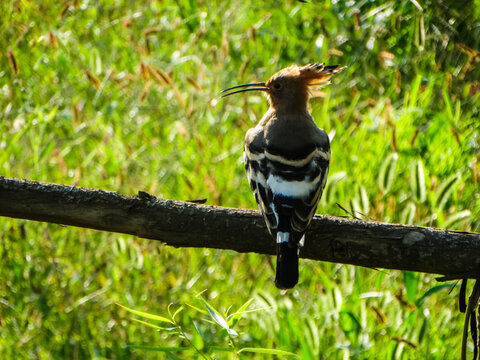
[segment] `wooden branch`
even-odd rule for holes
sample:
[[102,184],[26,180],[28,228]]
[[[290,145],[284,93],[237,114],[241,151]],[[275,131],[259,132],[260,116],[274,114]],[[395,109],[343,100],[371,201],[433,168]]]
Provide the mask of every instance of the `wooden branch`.
[[[275,244],[267,232],[263,220],[258,211],[199,205],[187,202],[159,199],[141,191],[136,197],[124,196],[114,192],[0,177],[0,216],[41,221],[134,235],[144,238],[158,240],[175,247],[199,247],[235,250],[239,252],[254,252],[262,254],[275,254]],[[316,216],[306,236],[306,243],[300,254],[303,258],[371,267],[406,270],[442,274],[452,278],[480,278],[480,234],[346,219],[328,216]]]

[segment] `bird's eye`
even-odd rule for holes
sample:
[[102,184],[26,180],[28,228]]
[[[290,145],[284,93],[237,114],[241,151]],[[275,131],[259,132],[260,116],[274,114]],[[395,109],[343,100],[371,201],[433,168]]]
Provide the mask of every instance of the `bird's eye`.
[[274,89],[278,89],[277,90],[281,88],[281,85],[278,83],[276,83],[273,85]]

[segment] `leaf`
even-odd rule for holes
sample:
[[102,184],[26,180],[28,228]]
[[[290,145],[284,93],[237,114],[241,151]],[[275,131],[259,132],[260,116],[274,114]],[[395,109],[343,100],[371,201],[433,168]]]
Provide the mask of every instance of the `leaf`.
[[179,357],[168,351],[167,350],[166,354],[169,359],[174,360],[183,360],[183,359]]
[[411,169],[411,174],[410,181],[411,187],[413,194],[414,199],[418,202],[421,203],[425,202],[426,198],[426,194],[425,173],[423,163],[419,158],[413,165]]
[[453,108],[450,96],[450,94],[447,87],[445,85],[442,90],[444,100],[445,108],[446,111],[449,119],[453,119],[454,115],[453,114]]
[[455,188],[460,182],[461,178],[459,174],[454,174],[442,182],[439,187],[436,193],[435,202],[434,207],[438,210],[443,210],[443,209],[450,198]]
[[39,162],[43,160],[46,157],[51,154],[51,153],[55,146],[55,142],[53,141],[52,141],[48,143],[48,145],[44,148],[43,148],[38,160]]
[[157,315],[152,314],[136,310],[132,309],[131,309],[120,304],[116,304],[119,306],[123,308],[133,314],[152,320],[158,321],[167,322],[171,324],[175,324],[170,319]]
[[380,188],[384,193],[388,193],[391,189],[393,182],[395,178],[398,159],[398,154],[394,152],[388,155],[383,161],[381,165],[379,174],[378,183]]
[[201,338],[203,342],[207,341],[207,340],[204,335],[205,335],[205,334],[199,326],[197,321],[194,320],[192,321],[195,328],[195,329],[200,336],[200,338]]
[[54,107],[48,114],[45,119],[49,123],[53,121],[56,115],[58,108],[59,107]]
[[327,185],[324,191],[324,193],[322,197],[322,201],[323,201],[328,205],[333,204],[336,202],[337,196],[337,190],[339,182],[346,179],[347,177],[347,173],[343,171],[328,175]]
[[253,302],[253,298],[251,298],[246,302],[239,308],[237,312],[234,313],[227,317],[231,326],[241,319],[241,318],[250,304]]
[[299,357],[296,354],[282,350],[273,349],[261,348],[243,348],[238,351],[238,353],[245,352],[250,352],[255,353],[266,354],[284,356],[290,356]]
[[421,74],[417,75],[412,83],[410,91],[410,97],[409,104],[408,108],[413,108],[417,107],[417,99],[421,83],[422,78]]
[[352,207],[352,211],[354,210],[359,211],[365,216],[367,216],[370,211],[370,205],[367,192],[365,188],[361,185],[357,185],[356,188],[356,195],[355,193],[356,205],[360,208],[358,209],[353,209]]
[[[432,295],[445,289],[450,289],[452,288],[452,284],[446,283],[438,285],[437,285],[431,288],[424,293],[416,302],[417,306],[420,307],[426,299]],[[455,285],[456,288],[459,285]]]
[[191,304],[185,304],[188,306],[193,309],[202,314],[206,314],[205,315],[209,314],[208,311],[207,311],[196,306]]
[[370,212],[370,203],[367,191],[364,186],[360,186],[360,195],[363,211],[365,215],[368,215]]
[[347,335],[351,333],[358,334],[361,328],[361,325],[359,321],[356,316],[352,313],[348,311],[341,311],[339,312],[340,318],[340,325],[345,334],[347,334]]
[[408,202],[403,210],[400,215],[400,223],[406,225],[411,225],[414,223],[414,219],[416,211],[416,205],[412,202]]
[[356,197],[349,199],[349,202],[350,212],[354,219],[359,219],[361,218],[357,217],[357,213],[362,213],[358,198]]
[[137,322],[153,328],[162,331],[166,331],[172,333],[177,333],[177,331],[175,331],[179,328],[175,327],[165,328],[137,319],[132,319]]
[[231,329],[225,319],[217,313],[217,311],[202,298],[200,298],[206,307],[210,315],[214,322],[226,330],[229,334],[235,336],[239,334],[235,331],[236,330]]
[[177,315],[183,310],[183,306],[180,306],[175,312],[172,317],[172,319],[175,319],[176,315]]
[[445,222],[443,227],[447,229],[453,228],[454,226],[463,221],[468,221],[472,218],[470,210],[464,210],[449,217]]
[[169,352],[172,351],[184,351],[193,350],[192,348],[186,347],[171,347],[157,346],[159,347],[153,346],[137,345],[133,345],[127,344],[128,348],[144,350],[153,351]]
[[[421,344],[425,334],[429,334],[427,332],[429,321],[429,317],[425,317],[420,328],[418,336],[418,343]],[[420,306],[419,304],[418,306]]]

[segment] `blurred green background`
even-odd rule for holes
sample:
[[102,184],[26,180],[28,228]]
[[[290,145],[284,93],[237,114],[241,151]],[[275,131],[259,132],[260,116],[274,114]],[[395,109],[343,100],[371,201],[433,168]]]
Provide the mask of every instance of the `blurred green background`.
[[[242,165],[243,137],[268,108],[262,95],[250,93],[220,100],[218,94],[223,87],[263,80],[287,65],[320,62],[349,66],[310,101],[312,117],[333,137],[329,180],[318,213],[347,217],[337,202],[357,217],[367,216],[375,220],[480,232],[480,1],[308,1],[114,1],[34,1],[16,0],[0,2],[0,175],[109,190],[133,196],[139,189],[169,199],[207,198],[207,204],[233,207],[256,208]],[[300,284],[286,295],[274,288],[274,257],[204,249],[173,249],[155,242],[122,235],[0,217],[0,353],[3,359],[256,358],[288,358],[282,355],[219,351],[232,346],[232,337],[217,324],[206,321],[208,314],[196,294],[200,294],[223,315],[232,314],[247,303],[247,313],[228,319],[238,334],[233,340],[238,348],[269,348],[293,352],[303,359],[459,359],[463,316],[457,309],[458,283],[437,284],[434,275],[369,269],[303,260],[300,265]],[[183,306],[176,318],[184,333],[156,329],[132,320],[134,316],[115,304],[164,316]],[[136,349],[127,344],[163,347],[159,352]]]

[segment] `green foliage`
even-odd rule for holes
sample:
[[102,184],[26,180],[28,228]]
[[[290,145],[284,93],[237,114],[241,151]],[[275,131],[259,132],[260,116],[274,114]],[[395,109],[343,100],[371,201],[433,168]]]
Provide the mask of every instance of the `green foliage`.
[[[132,195],[141,190],[170,199],[208,198],[208,204],[256,208],[242,166],[242,144],[245,133],[264,113],[267,105],[261,95],[248,95],[220,100],[217,93],[224,87],[265,79],[284,66],[320,61],[349,66],[310,101],[313,118],[330,134],[332,149],[330,175],[318,213],[345,216],[341,208],[377,220],[480,232],[480,84],[480,15],[478,2],[348,1],[191,1],[47,1],[0,1],[0,175],[105,189]],[[90,358],[180,358],[185,348],[208,349],[208,356],[263,359],[266,353],[284,359],[286,350],[304,359],[458,359],[462,319],[455,307],[456,291],[449,292],[453,284],[435,284],[432,275],[382,271],[308,261],[300,263],[300,283],[291,293],[281,293],[273,286],[273,259],[266,256],[202,249],[174,249],[126,236],[4,218],[0,220],[0,352],[5,359]],[[191,304],[174,317],[193,337],[189,338],[168,322],[143,316],[163,312],[171,304]],[[205,303],[239,311],[217,312],[211,305],[193,304],[192,295],[208,288]],[[131,321],[115,302],[140,312],[138,321]],[[238,332],[236,355],[229,342],[228,329]],[[213,323],[196,319],[199,313]],[[161,352],[144,351],[153,347]]]
[[[297,357],[296,354],[281,350],[275,349],[244,347],[239,348],[240,344],[252,336],[248,334],[243,334],[242,338],[238,338],[239,334],[232,328],[245,313],[261,310],[247,310],[253,299],[249,300],[245,303],[233,314],[229,314],[228,309],[223,315],[204,299],[197,295],[212,320],[199,319],[192,315],[206,315],[204,310],[195,305],[186,304],[181,306],[172,314],[170,309],[171,305],[168,307],[169,318],[138,311],[121,305],[120,306],[133,314],[154,321],[167,322],[173,327],[163,328],[148,322],[134,319],[140,323],[153,328],[159,331],[164,331],[178,336],[179,341],[185,341],[189,346],[185,347],[175,346],[170,347],[160,346],[156,347],[141,345],[129,345],[130,348],[152,351],[158,351],[166,353],[170,355],[174,352],[195,352],[200,358],[207,359],[214,359],[217,352],[226,352],[231,353],[235,358],[239,358],[241,353],[247,353],[264,354],[292,357]],[[192,311],[182,317],[181,324],[177,317],[185,308],[190,308]],[[187,333],[182,323],[193,325],[194,330]],[[219,341],[228,342],[228,346],[212,345],[212,341]],[[208,324],[216,325],[226,331],[217,332],[215,327],[208,326]],[[200,345],[198,348],[195,344]]]

